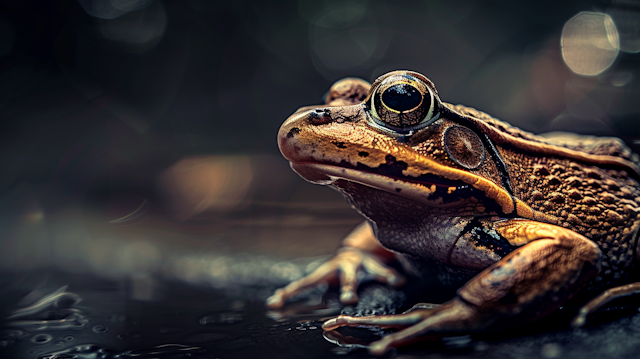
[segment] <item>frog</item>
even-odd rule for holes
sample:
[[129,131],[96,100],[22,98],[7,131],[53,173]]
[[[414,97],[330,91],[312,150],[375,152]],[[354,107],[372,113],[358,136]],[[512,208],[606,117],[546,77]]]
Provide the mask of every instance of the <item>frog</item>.
[[272,309],[282,308],[292,297],[325,283],[339,283],[341,302],[346,305],[358,303],[358,288],[365,274],[391,287],[399,287],[417,275],[436,275],[419,270],[424,263],[436,263],[449,275],[437,277],[459,285],[454,297],[441,304],[419,303],[401,314],[358,316],[340,315],[323,322],[325,332],[348,326],[369,326],[398,329],[367,346],[370,353],[377,356],[429,336],[463,335],[522,326],[552,314],[578,295],[587,296],[570,325],[580,327],[590,314],[617,297],[639,293],[640,170],[638,157],[618,138],[577,135],[570,133],[531,134],[474,108],[442,102],[433,82],[419,72],[400,70],[382,75],[371,84],[355,77],[337,81],[326,95],[325,104],[302,107],[285,120],[278,133],[278,146],[294,171],[307,181],[336,188],[365,220],[344,239],[335,256],[304,277],[276,290],[266,303]]

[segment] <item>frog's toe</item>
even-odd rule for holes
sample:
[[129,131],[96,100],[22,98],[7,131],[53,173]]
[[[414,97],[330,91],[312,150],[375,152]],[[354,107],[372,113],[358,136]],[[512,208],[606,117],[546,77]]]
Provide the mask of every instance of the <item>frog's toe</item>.
[[418,312],[410,314],[406,314],[377,316],[355,317],[345,315],[341,315],[335,318],[330,319],[323,324],[322,327],[325,331],[331,331],[343,326],[374,326],[386,328],[397,327],[405,327],[419,322],[422,318],[422,317]]
[[368,350],[374,355],[385,355],[391,348],[399,347],[420,339],[420,337],[431,334],[446,334],[477,330],[485,327],[485,319],[476,307],[458,299],[453,299],[447,303],[429,308],[420,307],[399,315],[395,315],[360,317],[353,317],[342,315],[327,321],[322,326],[325,331],[333,330],[343,326],[374,326],[386,328],[404,328],[397,332],[386,336],[370,345]]
[[572,327],[578,328],[584,325],[588,316],[606,304],[615,299],[627,296],[640,294],[640,282],[636,282],[617,287],[611,288],[594,298],[581,308],[578,314],[571,322]]
[[320,284],[330,281],[332,276],[334,275],[335,269],[333,265],[329,262],[322,265],[309,275],[292,282],[283,288],[277,289],[270,297],[266,299],[266,307],[273,309],[277,309],[282,308],[288,299]]

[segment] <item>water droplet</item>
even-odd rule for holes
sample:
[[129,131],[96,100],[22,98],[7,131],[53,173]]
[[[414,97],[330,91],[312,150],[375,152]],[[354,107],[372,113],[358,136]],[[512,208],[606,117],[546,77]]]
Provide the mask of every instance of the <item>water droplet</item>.
[[104,333],[108,331],[108,327],[107,327],[103,325],[95,325],[92,329],[93,332],[99,334],[100,334]]
[[75,340],[75,337],[71,336],[72,335],[68,335],[63,338],[66,342],[70,342]]
[[95,345],[91,344],[83,344],[59,351],[46,354],[39,356],[38,359],[66,358],[75,359],[105,359],[114,357],[106,350]]
[[38,344],[44,344],[52,340],[53,338],[51,335],[42,333],[44,334],[38,334],[34,335],[31,339],[31,342]]

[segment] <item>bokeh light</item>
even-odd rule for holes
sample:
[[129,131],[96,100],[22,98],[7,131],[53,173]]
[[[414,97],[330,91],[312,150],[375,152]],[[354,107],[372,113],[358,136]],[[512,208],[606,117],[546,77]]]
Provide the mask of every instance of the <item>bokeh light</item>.
[[165,199],[168,203],[169,210],[178,218],[185,219],[208,210],[227,211],[239,206],[242,202],[252,181],[253,173],[249,157],[243,156],[200,156],[182,159],[161,174],[159,180],[159,185]]
[[562,55],[565,62],[570,69],[577,74],[591,76],[597,75],[607,70],[612,65],[618,54],[620,46],[620,42],[617,30],[612,18],[608,15],[603,13],[587,12],[582,12],[569,20],[564,26],[561,39]]
[[85,11],[91,16],[102,19],[115,19],[129,12],[141,9],[149,5],[154,0],[79,0],[79,2]]
[[615,24],[619,35],[619,46],[621,51],[632,53],[640,52],[640,3],[636,1],[634,2],[630,1],[622,6],[612,6],[607,10],[607,14],[611,17]]
[[167,16],[162,2],[157,1],[152,3],[145,7],[136,11],[128,11],[117,17],[99,22],[99,31],[105,38],[115,42],[128,51],[139,53],[146,51],[154,47],[160,40],[166,28],[167,22]]

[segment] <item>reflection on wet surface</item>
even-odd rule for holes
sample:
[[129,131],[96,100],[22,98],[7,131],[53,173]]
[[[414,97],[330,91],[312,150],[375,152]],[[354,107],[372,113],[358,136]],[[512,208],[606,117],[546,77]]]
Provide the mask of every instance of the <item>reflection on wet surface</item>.
[[[369,357],[365,349],[368,343],[391,331],[372,328],[346,328],[332,332],[323,332],[320,327],[325,318],[338,314],[341,309],[337,302],[337,295],[329,295],[322,300],[317,291],[280,313],[267,312],[262,303],[274,287],[267,285],[230,285],[223,289],[169,280],[158,280],[156,290],[157,296],[150,300],[138,300],[131,296],[135,284],[130,280],[111,280],[89,275],[71,275],[61,272],[31,274],[21,288],[13,288],[19,291],[46,279],[48,288],[59,282],[68,284],[42,296],[32,305],[14,310],[2,333],[0,344],[2,357],[50,359],[57,358],[91,359],[140,358],[322,358],[346,355],[351,358]],[[599,313],[586,328],[573,331],[566,326],[571,315],[564,314],[535,326],[508,333],[488,333],[445,338],[434,338],[396,353],[397,357],[484,357],[507,358],[532,357],[552,358],[559,357],[576,358],[597,353],[599,357],[626,357],[636,351],[640,332],[640,316],[627,309]],[[69,318],[68,313],[75,313],[75,325],[57,325],[63,318]]]

